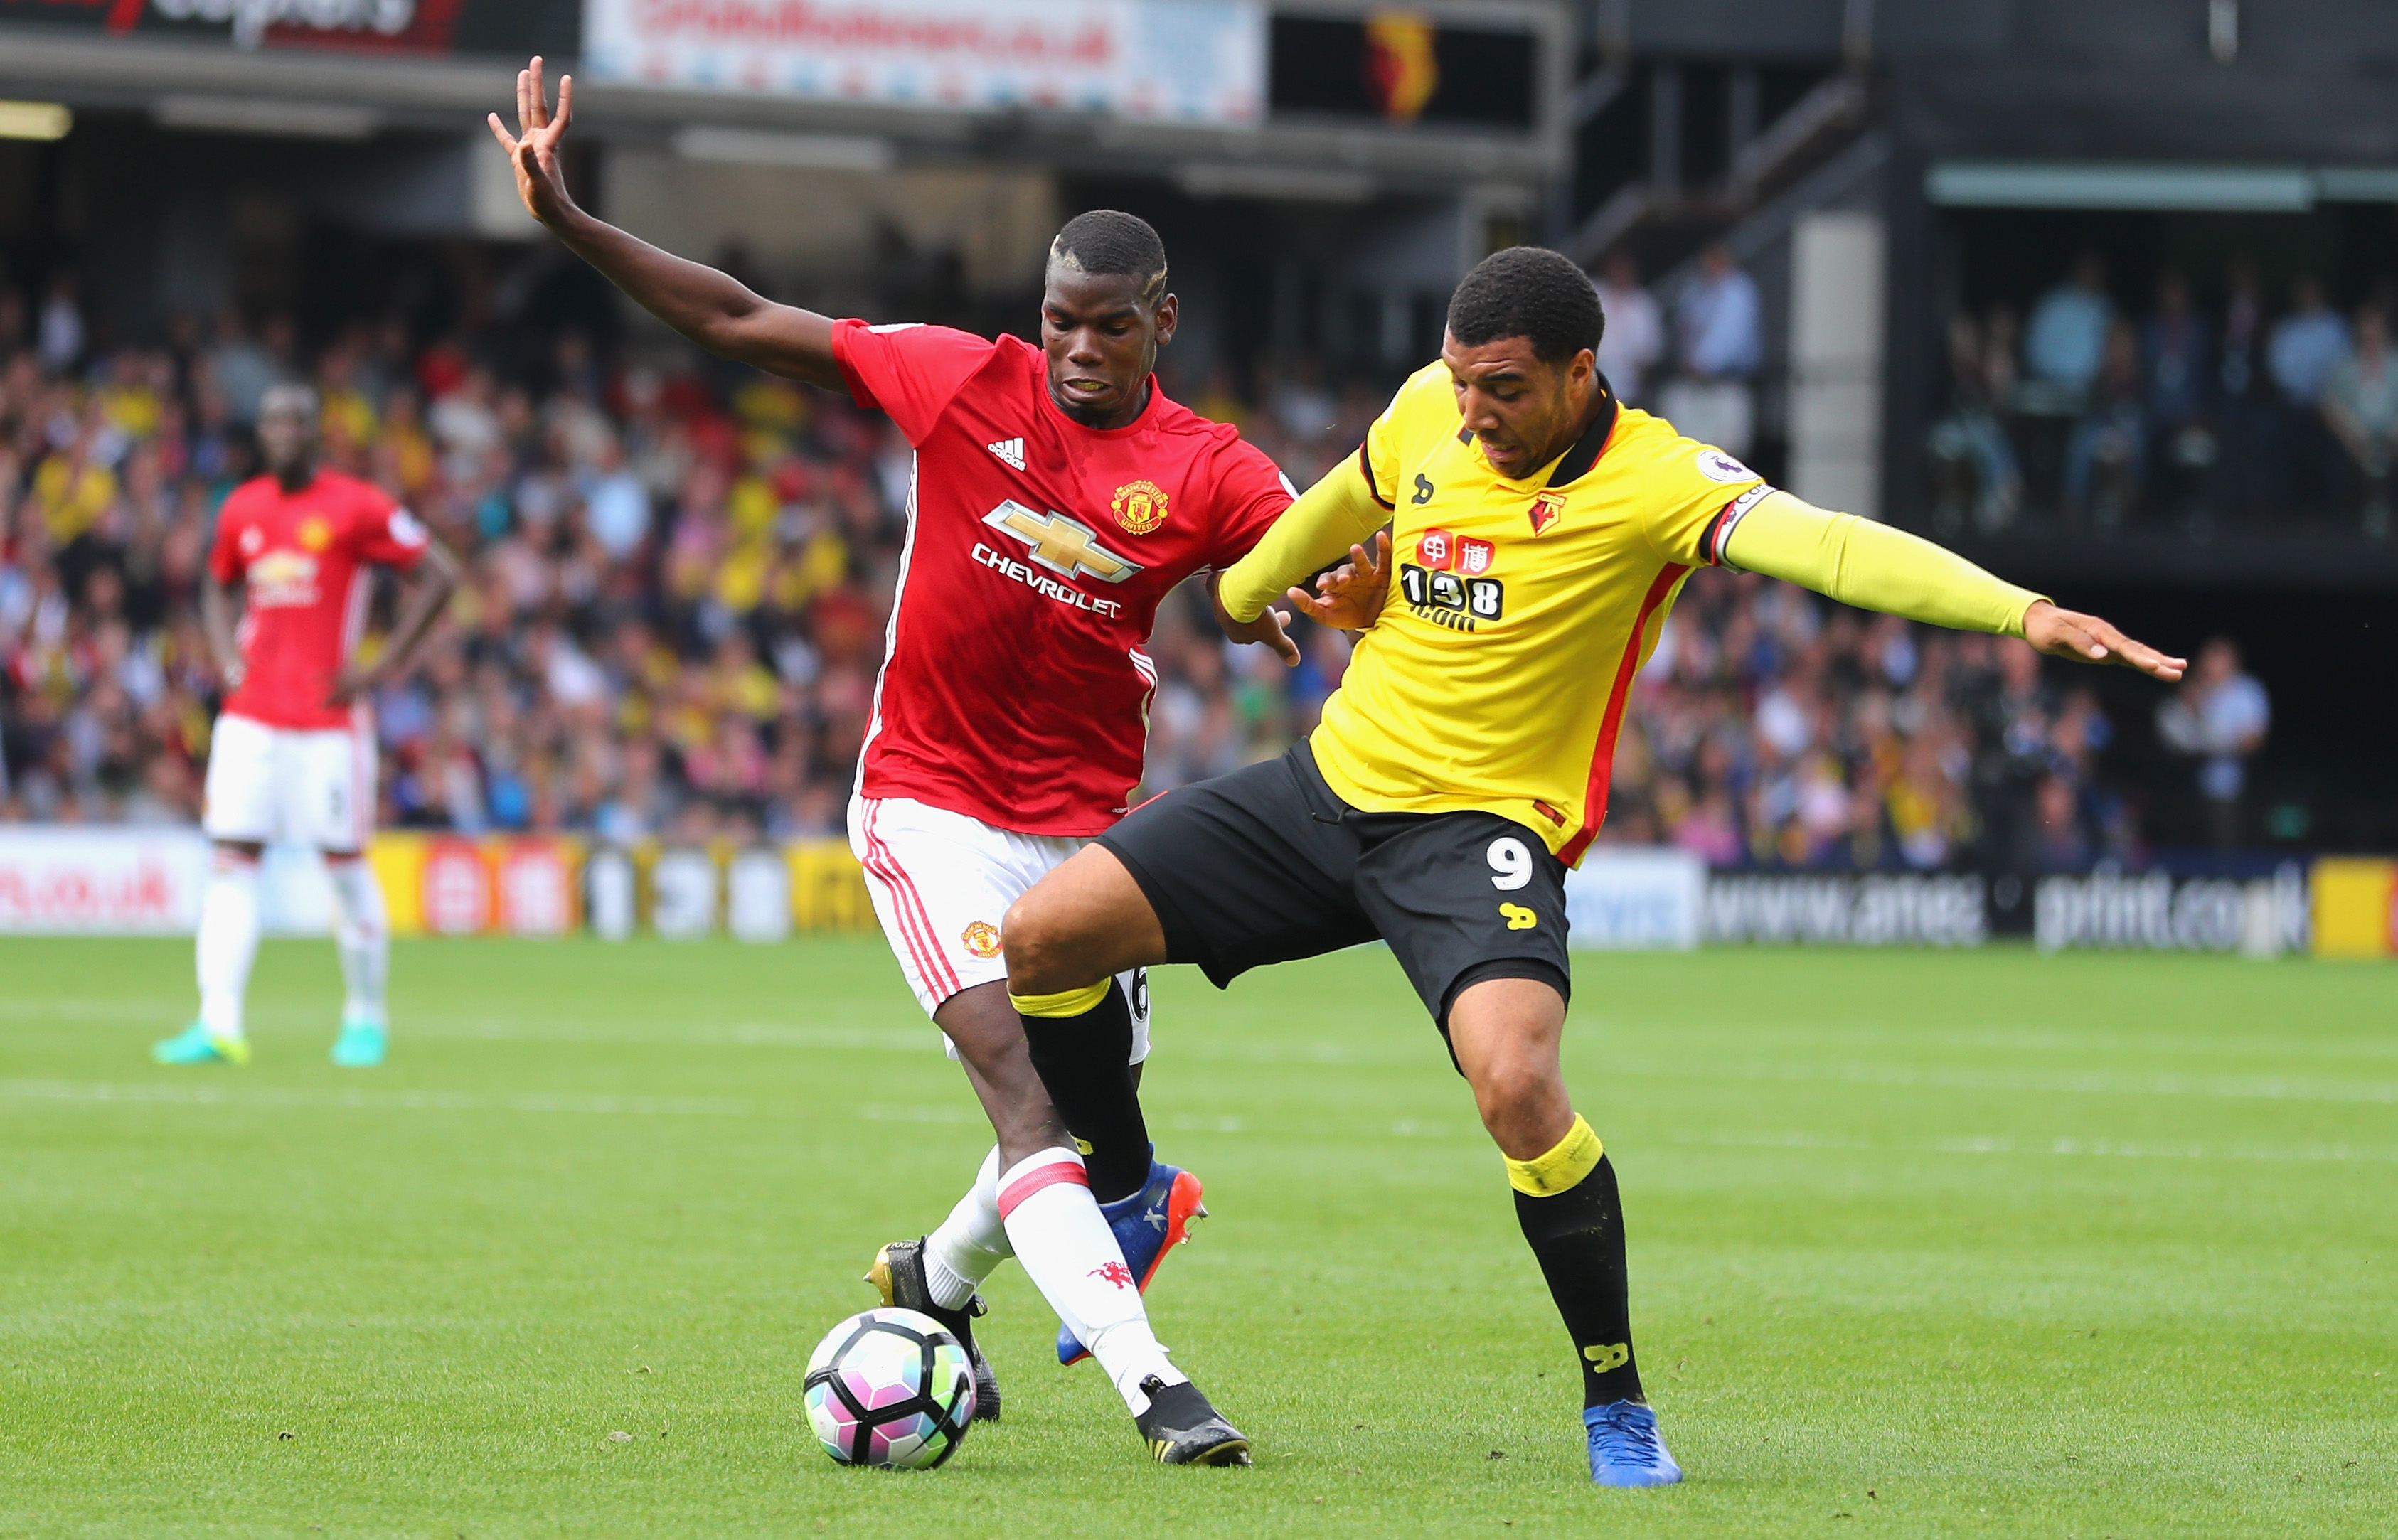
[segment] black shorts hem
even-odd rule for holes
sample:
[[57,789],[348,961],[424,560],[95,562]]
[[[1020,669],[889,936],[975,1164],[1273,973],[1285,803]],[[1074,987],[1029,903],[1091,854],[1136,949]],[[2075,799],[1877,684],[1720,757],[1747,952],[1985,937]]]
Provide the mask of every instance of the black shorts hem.
[[1149,903],[1158,921],[1165,944],[1166,962],[1196,965],[1219,990],[1226,988],[1245,969],[1225,969],[1196,939],[1197,932],[1168,895],[1168,889],[1150,873],[1146,866],[1108,830],[1094,837],[1093,843],[1105,849],[1123,864]]
[[1458,997],[1473,984],[1495,979],[1522,979],[1550,984],[1569,1006],[1571,994],[1570,974],[1548,958],[1524,956],[1480,960],[1462,971],[1448,985],[1439,1005],[1435,1023],[1446,1039],[1448,1034],[1450,1012]]

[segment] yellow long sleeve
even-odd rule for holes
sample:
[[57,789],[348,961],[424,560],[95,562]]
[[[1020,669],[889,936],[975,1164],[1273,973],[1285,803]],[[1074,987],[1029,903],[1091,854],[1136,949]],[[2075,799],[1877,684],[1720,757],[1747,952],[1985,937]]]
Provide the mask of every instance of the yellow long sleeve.
[[2001,580],[1970,561],[1920,538],[1852,515],[1827,512],[1778,490],[1759,501],[1722,537],[1724,560],[1737,568],[1796,583],[1848,605],[1952,628],[2022,637],[2027,609],[2045,597]]
[[1367,539],[1390,517],[1389,510],[1377,501],[1354,454],[1349,456],[1290,505],[1247,555],[1223,574],[1217,596],[1234,621],[1252,622],[1292,587]]

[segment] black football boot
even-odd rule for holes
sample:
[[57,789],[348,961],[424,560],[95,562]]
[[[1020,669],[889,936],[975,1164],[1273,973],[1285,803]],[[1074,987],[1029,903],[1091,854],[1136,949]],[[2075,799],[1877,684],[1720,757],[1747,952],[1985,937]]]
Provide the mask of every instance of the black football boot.
[[1251,1464],[1250,1445],[1245,1436],[1224,1420],[1192,1383],[1167,1386],[1153,1374],[1141,1382],[1140,1388],[1150,1399],[1149,1409],[1136,1416],[1136,1425],[1158,1463],[1169,1465],[1246,1466]]
[[977,1393],[973,1421],[996,1421],[1001,1413],[1001,1394],[994,1373],[974,1339],[971,1321],[987,1308],[977,1293],[963,1308],[950,1309],[932,1303],[923,1259],[924,1239],[897,1240],[882,1247],[865,1280],[879,1290],[884,1306],[913,1310],[933,1319],[958,1339],[969,1358]]

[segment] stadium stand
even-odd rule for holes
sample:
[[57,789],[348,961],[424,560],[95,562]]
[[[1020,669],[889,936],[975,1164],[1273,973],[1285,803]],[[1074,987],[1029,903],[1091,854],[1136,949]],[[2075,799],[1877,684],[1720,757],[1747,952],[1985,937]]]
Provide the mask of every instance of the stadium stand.
[[[471,576],[423,670],[376,702],[386,827],[592,832],[611,842],[835,834],[870,703],[902,537],[909,451],[882,421],[831,396],[691,360],[611,364],[569,332],[530,368],[496,374],[468,341],[355,322],[303,357],[288,321],[178,328],[182,346],[84,353],[69,290],[37,310],[0,301],[9,350],[0,370],[0,817],[43,823],[194,820],[216,682],[195,617],[214,509],[254,462],[247,424],[268,381],[305,374],[326,394],[329,460],[397,491],[467,558]],[[1863,621],[1779,584],[1702,572],[1643,678],[1617,765],[1611,839],[1681,844],[1722,866],[1933,870],[1966,861],[2034,871],[2128,853],[2139,837],[2135,808],[2101,772],[2109,725],[2092,694],[2054,692],[2028,649]],[[1178,785],[1274,752],[1307,727],[1346,663],[1344,638],[1313,634],[1298,670],[1221,643],[1197,594],[1161,615],[1150,786]],[[1381,401],[1371,382],[1331,394],[1303,364],[1263,373],[1246,396],[1218,378],[1192,394],[1202,408],[1240,422],[1303,483],[1354,442]]]

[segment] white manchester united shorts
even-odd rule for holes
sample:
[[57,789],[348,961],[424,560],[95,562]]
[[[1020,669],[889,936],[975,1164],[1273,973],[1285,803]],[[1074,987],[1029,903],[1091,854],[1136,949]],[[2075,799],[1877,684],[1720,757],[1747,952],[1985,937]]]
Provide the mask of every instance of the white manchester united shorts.
[[[848,810],[849,843],[861,864],[879,920],[909,986],[928,1016],[950,997],[981,984],[1005,981],[1000,926],[1011,903],[1089,840],[1009,832],[912,799],[852,797]],[[1133,1006],[1134,1038],[1130,1063],[1141,1063],[1149,1051],[1149,998],[1145,969],[1119,975]]]
[[342,854],[362,851],[370,832],[376,800],[376,759],[363,708],[348,729],[287,730],[232,714],[218,716],[212,735],[205,784],[204,832],[213,839],[231,842],[288,843]]

